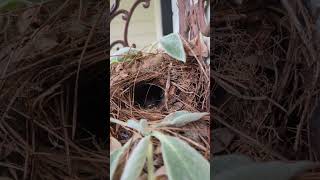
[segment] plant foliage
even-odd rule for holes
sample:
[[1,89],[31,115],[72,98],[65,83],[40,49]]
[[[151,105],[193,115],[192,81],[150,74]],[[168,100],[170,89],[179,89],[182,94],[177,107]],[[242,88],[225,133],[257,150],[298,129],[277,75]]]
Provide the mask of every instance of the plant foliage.
[[[169,180],[196,180],[201,179],[205,180],[210,179],[210,166],[208,161],[197,151],[185,142],[177,138],[166,135],[155,129],[157,125],[153,127],[148,124],[147,120],[141,119],[140,121],[130,120],[126,123],[110,117],[111,122],[134,129],[144,136],[140,141],[138,145],[133,149],[122,173],[121,180],[134,180],[138,178],[145,164],[146,159],[148,159],[147,168],[149,171],[153,171],[153,165],[152,156],[148,155],[152,149],[151,137],[157,138],[160,142],[165,166],[167,170]],[[161,124],[162,126],[169,125],[176,125],[180,126],[187,123],[201,119],[201,118],[208,113],[191,113],[184,111],[179,111],[168,115],[165,119],[167,121],[173,121],[178,123]],[[111,173],[110,179],[112,179],[116,168],[119,166],[119,160],[124,151],[124,147],[113,152],[110,163]],[[154,179],[153,174],[155,172],[148,172],[148,179]],[[173,120],[178,119],[177,121]]]

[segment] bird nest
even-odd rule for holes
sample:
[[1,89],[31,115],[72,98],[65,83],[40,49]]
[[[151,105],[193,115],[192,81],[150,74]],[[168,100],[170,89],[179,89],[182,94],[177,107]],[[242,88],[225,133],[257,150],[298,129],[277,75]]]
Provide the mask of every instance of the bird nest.
[[116,118],[124,120],[132,118],[137,119],[145,118],[152,121],[159,120],[169,113],[180,110],[184,110],[194,112],[209,112],[209,84],[206,78],[206,71],[201,70],[201,66],[195,58],[188,59],[186,63],[178,61],[163,53],[154,53],[156,54],[144,53],[136,56],[130,61],[112,64],[110,68],[111,73],[110,82],[110,113]]
[[[197,60],[195,57],[189,57],[186,63],[184,63],[172,58],[166,54],[161,52],[155,53],[139,53],[134,57],[130,57],[129,61],[112,64],[110,68],[111,75],[110,80],[110,116],[123,121],[130,119],[146,119],[155,123],[163,118],[170,113],[182,110],[193,112],[209,112],[210,102],[209,103],[210,84],[208,80],[208,71],[209,66],[204,64],[204,61]],[[172,135],[182,138],[192,145],[207,158],[209,158],[210,150],[210,127],[209,116],[205,116],[202,121],[191,123],[181,128],[175,128],[175,132],[168,128],[162,129]],[[121,142],[125,142],[134,134],[123,127],[110,126],[111,135]],[[160,155],[155,158],[161,160]]]

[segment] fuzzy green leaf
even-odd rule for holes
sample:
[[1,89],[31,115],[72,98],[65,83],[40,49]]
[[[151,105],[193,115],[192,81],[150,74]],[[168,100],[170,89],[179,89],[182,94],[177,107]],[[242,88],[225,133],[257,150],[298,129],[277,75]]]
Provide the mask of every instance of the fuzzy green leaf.
[[145,119],[141,119],[139,122],[135,120],[131,120],[131,119],[127,121],[127,123],[128,127],[132,128],[136,130],[142,134],[145,135],[149,132],[146,131],[147,126],[148,128],[147,120]]
[[304,3],[308,4],[311,11],[313,15],[313,17],[314,15],[316,19],[315,22],[315,27],[317,31],[317,33],[320,33],[320,16],[316,13],[319,11],[320,7],[320,0],[309,0],[311,1],[307,1]]
[[217,175],[225,171],[230,171],[234,169],[239,167],[248,165],[249,164],[254,163],[251,159],[245,156],[241,155],[231,154],[233,155],[226,155],[216,156],[211,160],[211,164],[213,164],[213,166],[211,166],[213,175]]
[[239,156],[225,156],[221,158],[216,157],[213,161],[213,174],[213,179],[218,180],[255,180],[259,179],[272,180],[289,180],[298,174],[312,167],[314,164],[310,162],[304,161],[293,163],[287,163],[275,161],[274,162],[258,163],[251,161],[247,158]]
[[117,51],[111,55],[110,60],[110,64],[118,62],[122,62],[128,60],[127,58],[124,58],[129,55],[134,55],[138,53],[139,51],[140,50],[130,47],[125,47],[123,48],[122,48]]
[[141,130],[145,130],[143,129],[147,128],[148,124],[147,125],[147,120],[145,119],[140,119],[139,125],[140,123]]
[[140,132],[141,130],[141,125],[138,121],[130,119],[130,120],[127,121],[127,123],[128,127],[129,127],[136,130]]
[[167,173],[170,180],[210,180],[210,166],[208,161],[197,151],[190,146],[185,142],[175,137],[168,136],[161,133],[154,131],[152,135],[159,139],[161,143],[161,148],[164,162]]
[[160,43],[167,54],[174,58],[183,62],[186,62],[186,56],[182,41],[178,33],[172,33],[168,35],[163,37],[160,39]]
[[140,175],[145,163],[147,155],[149,143],[150,143],[150,136],[147,136],[143,138],[134,149],[131,154],[125,166],[123,173],[121,177],[121,180],[137,180]]
[[132,139],[130,139],[124,146],[112,152],[110,156],[110,180],[112,180],[115,172],[118,166],[120,160],[122,156],[128,149],[131,143]]
[[0,180],[13,180],[11,178],[7,177],[0,177]]
[[146,119],[141,119],[139,123],[140,125],[140,129],[141,127],[140,132],[141,134],[146,135],[150,132],[147,130],[148,126],[148,123]]
[[111,118],[110,116],[110,122],[118,124],[122,126],[127,127],[128,126],[127,123],[114,118]]
[[8,11],[13,10],[17,8],[25,6],[31,3],[25,0],[3,0],[1,1],[0,2],[0,12],[4,11]]
[[165,117],[162,122],[157,125],[158,127],[163,126],[173,126],[180,127],[185,125],[188,123],[199,120],[200,119],[204,116],[210,114],[208,113],[198,113],[200,112],[195,113],[186,111],[179,111],[172,113]]

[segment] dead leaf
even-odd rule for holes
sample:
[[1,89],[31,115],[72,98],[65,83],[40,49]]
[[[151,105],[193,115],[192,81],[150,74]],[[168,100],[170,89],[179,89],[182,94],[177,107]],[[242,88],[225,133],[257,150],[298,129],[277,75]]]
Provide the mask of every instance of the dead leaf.
[[203,36],[199,33],[195,38],[191,40],[189,44],[191,49],[193,50],[194,54],[192,52],[188,47],[186,48],[184,49],[186,49],[186,53],[190,56],[194,56],[195,55],[197,56],[208,57],[209,53],[208,47],[207,46],[203,40],[201,36]]
[[154,166],[156,167],[161,166],[164,164],[162,157],[163,156],[155,156],[154,162]]
[[165,166],[161,166],[160,168],[156,170],[155,175],[156,178],[154,179],[159,180],[167,180],[168,178],[166,172]]
[[13,180],[11,178],[7,177],[0,177],[0,180]]
[[160,65],[163,61],[163,59],[164,59],[162,54],[156,54],[158,55],[151,56],[147,59],[144,60],[142,66],[140,67],[144,70],[148,70],[148,71],[158,67],[160,67]]
[[34,8],[36,7],[32,8],[29,8],[24,11],[19,17],[18,21],[17,22],[17,26],[20,33],[22,34],[29,28],[31,23],[34,21],[35,21],[36,16],[38,8]]
[[[17,170],[12,168],[9,168],[9,171],[12,176],[12,178],[13,176],[15,180],[18,180],[19,179],[17,174]],[[0,178],[0,180],[1,180],[1,179]]]
[[117,149],[121,148],[122,146],[120,142],[116,139],[114,137],[110,136],[110,153],[111,153]]
[[154,179],[157,180],[168,180],[168,177],[165,175],[160,175],[162,176],[158,176]]
[[148,177],[146,173],[145,173],[139,177],[138,180],[148,180]]
[[156,170],[155,175],[155,176],[166,175],[166,171],[165,166],[161,166],[160,168]]
[[224,151],[231,143],[233,139],[235,136],[229,129],[225,128],[220,128],[213,131],[213,152],[214,154],[217,153]]
[[155,156],[156,155],[161,154],[161,146],[157,146],[154,151]]

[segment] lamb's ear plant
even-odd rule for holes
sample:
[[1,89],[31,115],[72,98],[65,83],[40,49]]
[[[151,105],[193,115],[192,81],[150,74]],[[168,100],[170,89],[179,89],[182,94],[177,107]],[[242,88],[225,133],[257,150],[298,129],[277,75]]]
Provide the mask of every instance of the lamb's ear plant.
[[211,168],[212,176],[214,180],[258,180],[262,179],[269,180],[290,180],[301,173],[314,167],[315,165],[314,163],[306,161],[302,161],[287,163],[279,161],[263,162],[256,162],[247,157],[242,155],[233,154],[231,155],[215,156],[211,161],[212,165]]
[[204,113],[198,112],[200,113],[194,113],[186,111],[178,111],[173,113],[172,113],[165,117],[160,123],[156,125],[157,127],[166,126],[173,126],[180,127],[185,125],[188,123],[199,120],[201,118],[206,115],[208,115],[208,113]]
[[[152,44],[149,49],[148,52],[152,51],[154,46],[159,43],[166,54],[167,54],[175,59],[176,59],[185,63],[186,61],[186,52],[185,52],[182,40],[179,34],[177,33],[171,33],[161,38],[160,40],[153,43]],[[110,64],[122,62],[131,60],[137,54],[142,52],[142,50],[130,47],[123,47],[118,50],[111,55],[110,60]]]
[[14,180],[8,177],[0,177],[0,180]]
[[128,150],[130,146],[131,142],[132,144],[132,139],[130,139],[124,146],[114,151],[110,154],[110,179],[113,179],[114,175],[119,164],[120,160],[123,156]]
[[121,48],[112,54],[110,58],[110,64],[121,62],[129,60],[140,52],[138,49],[130,47],[125,47]]
[[186,55],[182,41],[180,35],[177,33],[172,33],[170,34],[165,36],[160,39],[160,44],[167,54],[176,59],[183,62],[186,62]]
[[142,138],[138,144],[133,150],[127,162],[126,163],[123,173],[121,177],[121,180],[129,180],[138,179],[144,166],[146,160],[148,149],[150,142],[150,136],[146,136]]
[[[149,125],[146,119],[141,119],[139,122],[134,120],[129,120],[125,122],[113,118],[109,118],[111,122],[134,129],[140,133],[143,137],[139,142],[137,146],[134,147],[126,163],[121,176],[121,180],[135,180],[140,176],[145,163],[147,164],[148,176],[148,180],[155,180],[154,171],[152,138],[156,138],[160,141],[163,159],[166,170],[169,180],[196,180],[201,179],[206,180],[210,180],[210,166],[208,161],[196,150],[181,139],[164,134],[156,129],[156,128],[160,126],[162,127],[167,125],[174,126],[181,126],[190,122],[195,121],[200,119],[209,113],[193,113],[185,111],[178,111],[167,116],[161,125]],[[115,161],[115,156],[120,160],[119,154],[123,153],[127,147],[126,145],[111,154],[110,170],[111,172],[110,179],[112,179],[116,168],[119,164],[119,160]]]
[[31,2],[26,0],[1,0],[0,3],[0,12],[4,11],[8,11],[13,10],[19,7],[23,7],[31,4]]
[[0,12],[13,10],[24,7],[28,7],[38,3],[46,2],[48,0],[0,0]]

